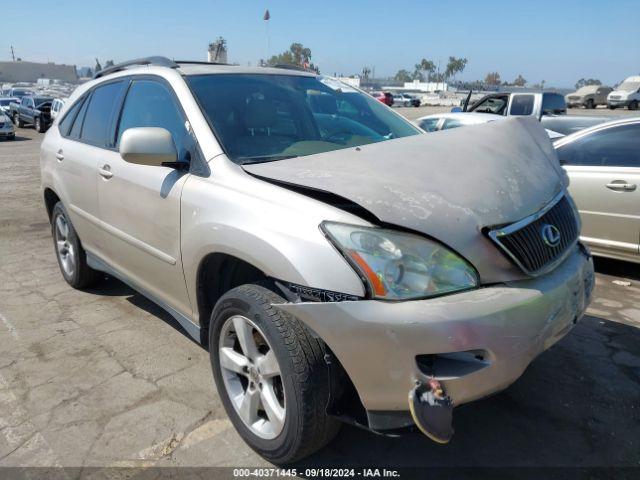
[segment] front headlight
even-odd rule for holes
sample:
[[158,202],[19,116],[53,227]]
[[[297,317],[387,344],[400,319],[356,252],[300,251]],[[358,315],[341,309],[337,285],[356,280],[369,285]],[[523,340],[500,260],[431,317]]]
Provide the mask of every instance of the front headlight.
[[474,288],[478,286],[477,274],[472,266],[458,255],[438,243],[412,234],[377,228],[373,228],[329,222],[323,222],[321,228],[331,241],[365,280],[373,297],[381,299],[394,300],[425,298]]

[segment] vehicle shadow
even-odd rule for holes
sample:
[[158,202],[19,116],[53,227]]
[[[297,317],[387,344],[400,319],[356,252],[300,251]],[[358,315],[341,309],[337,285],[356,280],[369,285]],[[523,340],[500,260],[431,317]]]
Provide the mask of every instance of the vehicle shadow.
[[[410,433],[399,438],[382,437],[353,427],[344,427],[334,442],[317,454],[295,465],[299,469],[319,467],[438,467],[446,469],[472,467],[592,467],[639,466],[640,454],[637,444],[640,432],[640,329],[594,317],[585,317],[567,337],[536,359],[520,379],[505,391],[492,397],[459,407],[454,412],[455,436],[448,445],[438,445],[419,433]],[[494,471],[490,476],[494,478],[501,471]]]
[[110,296],[125,297],[128,302],[154,316],[161,320],[179,332],[188,339],[201,347],[200,343],[195,341],[172,315],[149,299],[131,288],[123,282],[109,275],[105,274],[105,278],[96,286],[85,291],[102,296]]
[[0,143],[17,142],[26,141],[30,141],[34,139],[28,137],[24,137],[16,135],[15,139],[9,140],[4,139],[0,140]]
[[640,281],[640,265],[635,263],[628,262],[600,257],[594,257],[594,267],[596,271],[603,274],[631,279]]

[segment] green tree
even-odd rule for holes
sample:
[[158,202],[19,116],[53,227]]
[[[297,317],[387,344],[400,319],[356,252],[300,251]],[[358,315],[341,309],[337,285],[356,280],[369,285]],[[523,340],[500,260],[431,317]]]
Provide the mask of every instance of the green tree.
[[411,82],[413,79],[411,73],[405,69],[400,69],[396,74],[394,78],[396,81],[401,82]]
[[112,60],[107,60],[105,63],[104,68],[108,68],[114,66],[114,61]]
[[310,49],[305,47],[300,43],[293,43],[288,50],[277,55],[272,56],[268,63],[272,65],[284,64],[300,66],[313,70],[319,73],[319,69],[311,61],[312,54]]
[[520,87],[524,87],[525,86],[527,82],[521,74],[519,74],[517,78],[514,80],[513,85]]
[[452,78],[455,80],[456,74],[461,73],[465,69],[468,62],[466,58],[457,58],[450,55],[445,71],[444,75],[446,79]]
[[485,77],[484,84],[492,86],[496,86],[501,84],[501,80],[500,75],[498,72],[489,72]]
[[425,78],[432,82],[434,73],[432,73],[436,70],[436,66],[433,61],[423,58],[419,63],[415,65],[415,69],[414,71],[413,78],[423,82]]

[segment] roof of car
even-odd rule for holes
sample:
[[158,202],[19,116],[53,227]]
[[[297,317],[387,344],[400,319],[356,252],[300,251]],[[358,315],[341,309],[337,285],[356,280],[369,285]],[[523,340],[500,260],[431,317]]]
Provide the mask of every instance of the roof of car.
[[421,121],[426,119],[435,118],[440,118],[461,119],[468,120],[472,123],[483,123],[502,119],[507,118],[500,115],[488,113],[472,112],[443,112],[441,113],[431,114],[419,118],[415,121]]
[[608,128],[619,125],[633,124],[640,123],[640,117],[628,117],[619,119],[602,123],[577,131],[566,136],[554,145],[558,146],[562,144],[568,143],[572,141],[577,138],[587,135],[599,130]]
[[292,68],[278,67],[263,67],[257,66],[255,67],[219,64],[183,63],[179,62],[179,66],[177,70],[184,75],[220,74],[254,74],[277,75],[317,76],[317,73],[308,71]]

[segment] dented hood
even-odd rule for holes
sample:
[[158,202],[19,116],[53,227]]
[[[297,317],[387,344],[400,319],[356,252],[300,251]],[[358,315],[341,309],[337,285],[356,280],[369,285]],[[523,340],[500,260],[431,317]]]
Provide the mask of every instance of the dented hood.
[[351,148],[274,162],[242,166],[246,171],[256,176],[285,183],[333,193],[360,205],[386,224],[401,226],[436,238],[462,255],[475,266],[484,282],[504,281],[525,277],[498,250],[482,232],[483,228],[513,223],[538,211],[564,187],[562,171],[553,148],[544,130],[534,118],[516,118],[503,121],[442,131],[437,133],[419,135]]

